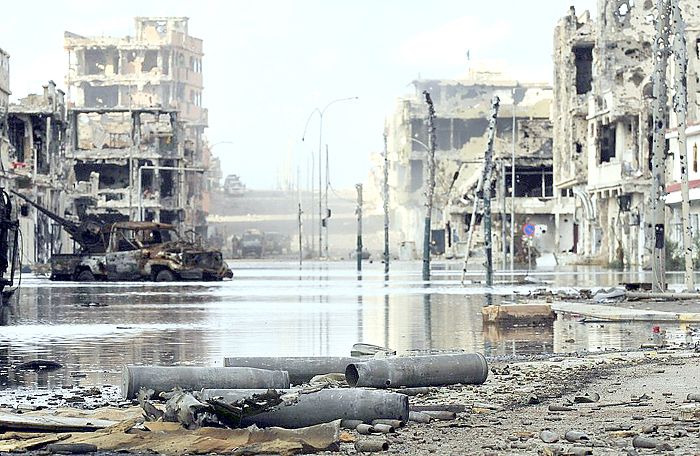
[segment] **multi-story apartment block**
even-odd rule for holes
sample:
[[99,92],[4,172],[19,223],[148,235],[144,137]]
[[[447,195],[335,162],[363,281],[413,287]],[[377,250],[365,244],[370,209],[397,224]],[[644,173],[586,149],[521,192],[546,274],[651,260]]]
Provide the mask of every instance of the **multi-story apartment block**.
[[[569,14],[559,21],[554,34],[554,107],[553,112],[554,134],[555,184],[560,194],[574,195],[576,199],[575,224],[579,242],[575,253],[604,264],[629,265],[649,265],[651,250],[649,235],[651,231],[651,179],[650,168],[652,124],[652,76],[654,63],[652,46],[655,36],[655,3],[650,1],[636,2],[625,0],[599,0],[595,21],[588,12],[578,15],[572,7]],[[697,21],[692,14],[686,18],[691,23],[687,30],[697,30]],[[693,92],[693,113],[688,115],[691,120],[697,120],[697,109]],[[697,70],[697,52],[690,52],[692,62]],[[697,87],[694,77],[689,77],[690,87]],[[687,32],[694,37],[698,32]]]
[[[79,133],[73,133],[69,156],[73,162],[74,183],[81,189],[80,182],[88,182],[92,173],[97,174],[98,188],[97,211],[103,213],[107,212],[117,213],[124,218],[153,220],[178,224],[206,236],[206,218],[209,203],[207,171],[210,153],[203,134],[208,122],[206,109],[202,107],[202,40],[188,35],[188,19],[184,17],[136,17],[134,37],[85,37],[69,32],[65,32],[65,48],[68,53],[68,69],[67,81],[71,110],[71,125],[77,129],[90,125],[84,129],[94,141],[87,146]],[[99,192],[100,187],[122,190],[107,197],[107,191]]]

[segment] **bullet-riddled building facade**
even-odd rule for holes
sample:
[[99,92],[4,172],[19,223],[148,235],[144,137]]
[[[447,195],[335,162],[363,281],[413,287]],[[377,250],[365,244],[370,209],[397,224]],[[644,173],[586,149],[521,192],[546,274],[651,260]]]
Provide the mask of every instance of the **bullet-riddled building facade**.
[[[45,208],[61,216],[71,209],[66,198],[65,172],[65,144],[67,124],[64,92],[56,87],[54,81],[49,81],[40,93],[28,95],[10,104],[7,122],[7,130],[9,145],[9,170],[12,182],[11,188]],[[19,213],[20,227],[23,233],[22,258],[28,263],[47,263],[52,254],[69,251],[72,247],[67,235],[58,224],[36,209],[22,202]]]
[[208,122],[207,111],[202,105],[202,63],[203,55],[202,40],[188,35],[188,17],[136,17],[134,37],[85,37],[69,32],[65,33],[65,48],[68,54],[68,68],[67,83],[71,105],[69,120],[73,132],[68,147],[72,168],[69,174],[69,181],[75,189],[75,197],[88,202],[94,198],[93,210],[100,214],[110,214],[112,218],[144,219],[177,224],[206,236],[206,218],[209,204],[207,171],[211,157],[203,134]]
[[[2,160],[2,166],[9,164],[8,156],[9,144],[6,136],[7,132],[6,129],[7,115],[9,103],[10,89],[10,82],[9,55],[0,47],[0,160]],[[6,185],[4,181],[2,185]]]
[[[530,223],[538,227],[535,243],[540,251],[554,253],[571,251],[573,244],[572,202],[567,199],[556,198],[553,182],[552,127],[549,117],[552,98],[552,88],[546,84],[527,83],[521,84],[498,73],[472,70],[464,80],[414,80],[415,96],[400,100],[394,115],[387,123],[391,207],[393,214],[392,229],[396,230],[403,247],[420,251],[423,241],[423,223],[425,215],[425,194],[428,171],[427,156],[428,137],[426,121],[427,109],[422,94],[425,89],[431,93],[436,112],[436,185],[432,232],[433,252],[463,256],[470,227],[475,188],[483,171],[492,96],[497,95],[501,101],[494,146],[494,197],[492,207],[494,218],[495,250],[502,251],[503,242],[509,243],[511,228],[516,236],[516,255],[522,239],[521,225]],[[480,205],[476,215],[472,251],[483,243]],[[513,147],[515,150],[515,197],[512,199],[511,176]],[[515,204],[515,223],[511,223],[511,204]],[[507,236],[499,236],[503,228]],[[515,133],[512,127],[515,115]]]
[[[604,264],[634,266],[649,264],[651,245],[647,237],[651,230],[651,178],[650,169],[652,122],[652,86],[655,1],[599,0],[597,14],[594,18],[587,12],[578,15],[573,8],[559,21],[554,34],[554,107],[553,111],[555,166],[555,184],[561,194],[573,195],[576,199],[576,215],[577,255]],[[692,121],[697,119],[695,95],[691,89],[692,108],[688,118]],[[692,13],[686,15],[690,30],[697,29],[697,20]],[[692,60],[697,68],[696,41],[687,41],[693,47]],[[697,86],[695,75],[689,78],[690,87]]]

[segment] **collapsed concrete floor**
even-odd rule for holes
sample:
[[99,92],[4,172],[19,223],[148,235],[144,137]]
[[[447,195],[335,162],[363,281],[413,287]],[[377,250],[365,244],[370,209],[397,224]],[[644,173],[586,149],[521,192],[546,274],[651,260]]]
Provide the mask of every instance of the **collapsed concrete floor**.
[[[456,419],[422,424],[411,422],[394,433],[365,436],[349,430],[341,434],[340,452],[327,452],[318,454],[359,454],[354,445],[356,441],[383,440],[389,443],[388,453],[412,455],[434,454],[449,455],[476,454],[484,455],[507,454],[573,454],[630,455],[671,450],[675,454],[696,454],[700,449],[700,403],[687,401],[688,395],[700,393],[700,352],[695,348],[596,354],[587,356],[575,354],[535,360],[497,360],[491,363],[490,377],[483,385],[452,386],[432,389],[430,393],[409,398],[412,406],[437,405],[459,410]],[[37,403],[65,405],[68,397],[84,397],[83,401],[72,399],[71,403],[98,408],[90,412],[95,417],[109,417],[107,405],[119,406],[123,412],[136,409],[131,402],[118,400],[113,387],[106,387],[101,391],[94,388],[84,390],[44,392],[40,401],[36,391],[28,390],[5,392],[1,402],[25,409],[35,408]],[[634,448],[633,439],[637,438],[658,445],[655,449]],[[6,434],[0,434],[0,446],[7,443]],[[579,440],[572,443],[565,438],[566,434]]]

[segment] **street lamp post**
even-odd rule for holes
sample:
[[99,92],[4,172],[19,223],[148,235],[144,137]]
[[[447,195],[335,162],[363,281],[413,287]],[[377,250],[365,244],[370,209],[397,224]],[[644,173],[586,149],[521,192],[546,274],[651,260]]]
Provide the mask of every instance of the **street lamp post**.
[[[323,249],[323,228],[326,227],[326,240],[328,236],[327,227],[328,221],[323,214],[323,199],[322,158],[322,145],[323,117],[326,110],[333,104],[343,101],[357,100],[359,97],[348,97],[333,100],[326,104],[323,109],[316,108],[312,111],[307,119],[301,141],[305,141],[306,132],[309,123],[314,114],[318,112],[319,118],[318,165],[318,171],[319,199],[318,205],[319,223],[319,234],[318,238],[319,258]],[[326,244],[325,257],[328,258],[328,244]],[[328,211],[327,202],[327,188],[326,191],[326,212]],[[328,174],[325,178],[328,179]]]

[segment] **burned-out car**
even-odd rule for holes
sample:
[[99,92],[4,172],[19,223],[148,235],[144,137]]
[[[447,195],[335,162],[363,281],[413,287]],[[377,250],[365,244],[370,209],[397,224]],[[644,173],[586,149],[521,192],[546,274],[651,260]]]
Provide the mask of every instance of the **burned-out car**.
[[150,222],[118,222],[108,226],[105,252],[99,253],[57,254],[51,258],[51,280],[74,280],[81,281],[104,280],[112,281],[133,280],[173,281],[180,280],[219,280],[232,277],[232,272],[223,260],[222,253],[181,239],[172,225]]
[[53,255],[51,259],[51,280],[92,281],[96,280],[119,281],[150,280],[161,282],[183,280],[220,280],[233,277],[233,273],[224,261],[220,250],[211,249],[196,242],[181,238],[173,225],[154,222],[136,222],[130,221],[105,223],[97,219],[86,219],[78,223],[63,218],[41,207],[19,193],[13,192],[61,225],[82,248],[78,253]]

